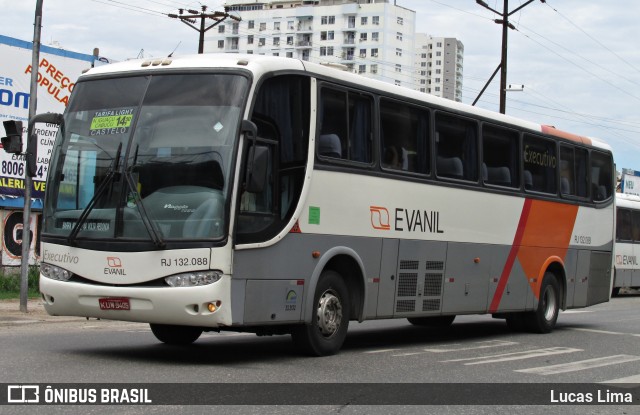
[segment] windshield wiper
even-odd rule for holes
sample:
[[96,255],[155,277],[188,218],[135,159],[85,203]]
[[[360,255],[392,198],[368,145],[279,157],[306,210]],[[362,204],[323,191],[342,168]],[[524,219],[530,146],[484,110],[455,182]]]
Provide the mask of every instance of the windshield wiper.
[[75,240],[81,228],[86,221],[90,213],[94,208],[97,201],[103,194],[113,181],[115,177],[119,175],[118,171],[120,156],[122,148],[122,142],[120,142],[117,149],[115,157],[105,177],[101,182],[96,191],[82,212],[67,239],[70,244],[74,246],[77,244]]
[[[134,201],[140,215],[143,223],[149,235],[153,242],[157,247],[162,249],[166,245],[162,237],[162,234],[160,230],[154,222],[150,220],[140,196],[132,176],[129,171],[125,171],[125,177],[127,185],[134,198]],[[133,167],[135,165],[137,158],[138,148],[136,145]]]

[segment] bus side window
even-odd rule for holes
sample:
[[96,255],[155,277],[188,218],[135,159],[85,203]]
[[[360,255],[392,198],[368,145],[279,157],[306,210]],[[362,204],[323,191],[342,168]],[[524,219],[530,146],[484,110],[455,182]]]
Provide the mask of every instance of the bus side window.
[[632,219],[633,239],[635,243],[636,243],[640,242],[640,211],[636,210],[635,209],[632,213]]
[[[557,184],[556,171],[558,163],[556,153],[556,142],[537,136],[529,135],[525,135],[523,142],[523,161],[525,173],[525,189],[537,192],[553,194],[557,193]],[[528,183],[530,174],[531,183]]]
[[518,166],[520,165],[518,155],[519,139],[519,135],[516,131],[503,128],[488,124],[484,124],[482,130],[483,154],[482,175],[485,183],[493,185],[512,187],[519,187],[519,183]]
[[382,158],[381,163],[383,168],[392,169],[425,174],[429,174],[429,111],[383,98],[380,102],[380,128],[382,151]]
[[612,196],[612,188],[613,178],[611,158],[604,154],[596,151],[592,151],[591,156],[591,171],[592,193],[592,199],[595,201],[604,201],[608,199]]
[[437,159],[436,172],[439,177],[444,177],[460,179],[471,181],[477,181],[478,177],[477,160],[478,156],[477,149],[477,123],[473,120],[439,112],[436,115],[436,151]]
[[320,133],[318,139],[318,155],[323,157],[343,159],[366,163],[370,163],[372,159],[372,112],[373,102],[371,96],[353,91],[340,90],[324,87],[321,91]]
[[632,229],[632,211],[628,209],[618,208],[617,212],[616,235],[616,241],[624,241],[628,242],[633,240]]

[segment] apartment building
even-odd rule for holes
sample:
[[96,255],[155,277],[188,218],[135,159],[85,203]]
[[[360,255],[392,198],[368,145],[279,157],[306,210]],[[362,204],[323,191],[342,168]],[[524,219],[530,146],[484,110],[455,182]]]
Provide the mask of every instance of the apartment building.
[[417,90],[460,102],[462,101],[464,47],[461,41],[454,38],[438,37],[420,33],[416,35],[415,64],[415,82]]
[[[428,89],[428,79],[421,79],[415,72],[422,73],[421,68],[416,66],[416,47],[424,45],[416,40],[415,26],[416,12],[397,5],[395,0],[230,0],[223,4],[226,12],[241,17],[241,22],[228,19],[205,34],[204,52],[217,52],[257,54],[288,57],[319,63],[343,64],[350,71],[372,78],[417,90]],[[460,84],[462,70],[460,61]],[[442,81],[441,90],[447,82]]]

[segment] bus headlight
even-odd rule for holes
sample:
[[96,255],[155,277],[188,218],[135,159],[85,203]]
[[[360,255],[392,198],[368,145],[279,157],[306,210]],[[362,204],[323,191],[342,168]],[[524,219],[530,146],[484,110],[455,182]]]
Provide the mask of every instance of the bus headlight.
[[172,287],[188,287],[208,285],[216,282],[221,279],[222,275],[219,271],[203,271],[199,272],[192,272],[174,275],[164,278],[167,284]]
[[73,274],[69,271],[54,265],[49,264],[45,263],[41,263],[40,270],[41,274],[48,278],[61,281],[66,281],[70,279]]

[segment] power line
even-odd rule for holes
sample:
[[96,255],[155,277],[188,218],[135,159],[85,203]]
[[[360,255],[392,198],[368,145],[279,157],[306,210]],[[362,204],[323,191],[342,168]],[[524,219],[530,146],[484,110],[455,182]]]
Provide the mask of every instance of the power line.
[[640,70],[614,51],[610,49],[605,45],[597,39],[592,36],[572,21],[567,17],[561,13],[555,8],[548,4],[547,4],[551,9],[588,37],[596,43],[603,48],[608,51],[637,72],[640,72]]

